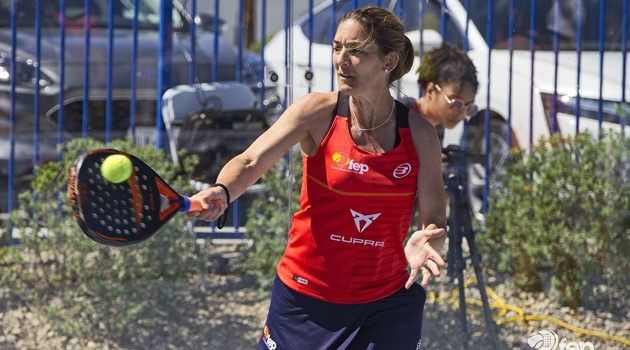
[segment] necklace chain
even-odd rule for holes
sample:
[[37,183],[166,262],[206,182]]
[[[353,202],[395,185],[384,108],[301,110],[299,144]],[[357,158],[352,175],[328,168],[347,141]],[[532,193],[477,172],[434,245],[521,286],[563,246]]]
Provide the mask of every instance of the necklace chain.
[[363,133],[363,131],[371,131],[379,128],[386,124],[391,118],[392,117],[395,105],[395,101],[392,101],[392,108],[388,117],[384,122],[377,126],[372,128],[362,128],[359,122],[359,120],[353,108],[349,108],[357,124],[358,129],[357,133],[360,137]]

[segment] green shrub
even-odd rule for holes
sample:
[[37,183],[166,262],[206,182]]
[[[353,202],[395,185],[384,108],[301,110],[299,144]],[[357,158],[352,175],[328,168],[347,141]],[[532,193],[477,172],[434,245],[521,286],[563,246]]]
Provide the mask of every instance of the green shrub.
[[491,195],[487,217],[487,230],[480,238],[487,265],[514,274],[516,286],[522,290],[540,290],[540,271],[551,271],[551,290],[565,306],[578,307],[581,303],[582,288],[585,284],[584,275],[596,272],[604,272],[611,277],[627,275],[630,271],[628,260],[624,257],[630,249],[630,185],[629,180],[630,164],[629,159],[630,141],[618,134],[605,133],[598,140],[586,132],[573,137],[554,136],[540,141],[530,152],[515,150],[511,152],[503,184]]
[[[294,160],[300,156],[298,151],[291,151],[260,178],[264,189],[258,198],[254,199],[248,213],[248,219],[246,225],[246,231],[249,238],[253,239],[254,243],[253,248],[249,251],[245,267],[255,274],[262,294],[266,294],[270,291],[276,272],[276,266],[283,254],[287,243],[291,217],[299,208],[299,199],[301,186],[302,160]],[[289,210],[289,198],[291,198],[291,207]],[[293,156],[293,160],[289,159],[289,155]]]
[[[46,305],[47,300],[38,300],[52,324],[62,331],[84,333],[91,330],[96,334],[100,326],[118,330],[142,315],[152,312],[161,299],[150,295],[168,296],[171,291],[163,287],[157,292],[144,287],[134,293],[129,292],[130,286],[143,281],[157,281],[174,279],[203,271],[207,268],[204,256],[207,247],[195,243],[195,236],[187,229],[188,219],[183,215],[175,216],[161,231],[142,243],[124,248],[115,248],[99,245],[85,236],[74,219],[69,202],[67,188],[70,169],[79,155],[88,150],[100,148],[114,148],[133,154],[154,168],[172,187],[188,195],[194,191],[184,175],[191,173],[196,161],[195,157],[184,159],[181,166],[173,164],[168,154],[152,146],[140,147],[134,145],[131,139],[113,141],[106,145],[92,139],[76,139],[64,145],[62,160],[58,162],[49,162],[38,168],[28,190],[20,194],[20,208],[11,213],[12,221],[20,236],[20,247],[9,247],[2,258],[3,269],[0,275],[0,285],[12,286],[16,290],[42,290],[53,291],[70,305],[77,289],[94,300],[105,301],[106,307],[94,307],[91,313],[87,313],[80,307],[73,309]],[[128,290],[124,293],[117,293],[118,290]]]

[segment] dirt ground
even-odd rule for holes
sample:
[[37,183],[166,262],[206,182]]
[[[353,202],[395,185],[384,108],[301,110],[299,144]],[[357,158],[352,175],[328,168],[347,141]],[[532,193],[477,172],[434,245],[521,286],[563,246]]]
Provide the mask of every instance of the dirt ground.
[[[202,289],[202,276],[194,276],[190,280],[164,281],[159,283],[176,283],[176,304],[157,310],[159,316],[140,320],[127,326],[119,333],[101,334],[97,339],[68,337],[51,325],[45,316],[45,308],[33,308],[25,295],[16,296],[9,288],[0,289],[0,350],[60,349],[75,350],[92,349],[115,350],[148,349],[154,350],[181,349],[209,349],[226,350],[255,349],[264,325],[269,299],[261,296],[253,276],[247,275],[207,273],[205,277],[205,293]],[[505,281],[489,273],[486,279],[491,291],[491,305],[504,305],[491,308],[495,319],[501,323],[496,328],[496,338],[485,323],[481,306],[474,304],[479,302],[479,290],[472,284],[466,288],[466,296],[470,301],[466,324],[470,335],[468,349],[531,349],[527,344],[528,335],[545,330],[553,331],[568,343],[591,342],[595,349],[630,349],[630,309],[627,301],[615,306],[609,305],[608,311],[585,309],[573,310],[562,307],[542,294],[534,295],[514,292]],[[423,349],[465,349],[462,323],[458,313],[457,285],[444,276],[429,286],[423,326]],[[519,310],[531,318],[527,323],[516,319]],[[88,309],[90,302],[89,298],[81,298],[76,301]],[[555,321],[579,328],[570,330]],[[471,271],[466,271],[466,278],[475,276]]]

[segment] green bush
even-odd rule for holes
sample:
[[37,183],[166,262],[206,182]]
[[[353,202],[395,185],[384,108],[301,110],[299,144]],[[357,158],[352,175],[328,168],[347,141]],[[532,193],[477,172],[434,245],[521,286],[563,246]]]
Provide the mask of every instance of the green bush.
[[[300,151],[291,151],[281,159],[268,171],[261,177],[261,183],[264,188],[260,196],[254,199],[248,213],[248,219],[246,225],[247,236],[253,240],[254,244],[248,255],[245,267],[255,274],[262,294],[266,294],[271,291],[271,286],[276,273],[276,266],[283,254],[287,243],[291,216],[299,209],[299,199],[301,186],[302,164],[302,159],[296,160]],[[291,198],[291,207],[289,210],[289,198]]]
[[541,290],[541,271],[548,271],[552,274],[551,291],[565,306],[578,307],[581,303],[582,289],[587,283],[583,276],[604,272],[607,277],[627,276],[630,271],[630,265],[625,257],[630,249],[630,185],[629,180],[630,164],[629,159],[630,141],[619,134],[605,132],[598,140],[586,132],[573,137],[555,136],[542,140],[528,152],[521,150],[512,150],[503,184],[491,196],[486,220],[487,232],[479,236],[487,265],[514,274],[516,286],[522,290]]
[[142,243],[125,248],[115,248],[99,245],[85,236],[74,219],[69,202],[67,188],[70,169],[79,155],[88,150],[100,148],[114,148],[133,154],[154,168],[172,187],[185,194],[193,193],[193,189],[184,175],[191,173],[196,161],[195,157],[184,159],[181,165],[175,165],[165,152],[156,150],[154,146],[139,147],[134,145],[131,139],[113,141],[106,145],[92,139],[76,139],[64,145],[62,160],[58,162],[49,162],[38,168],[28,190],[20,194],[20,208],[11,213],[13,225],[19,232],[21,244],[17,247],[5,247],[1,259],[0,285],[10,286],[16,291],[53,291],[70,305],[77,293],[104,303],[102,307],[95,305],[89,314],[79,306],[74,309],[49,305],[45,299],[34,299],[36,306],[45,307],[49,320],[61,331],[92,335],[96,335],[99,326],[118,331],[134,320],[155,310],[157,303],[168,297],[170,291],[162,286],[159,291],[144,287],[134,293],[129,290],[143,281],[159,281],[173,279],[204,271],[207,267],[204,256],[207,247],[195,243],[195,236],[187,229],[188,219],[183,215],[175,216],[161,231]]

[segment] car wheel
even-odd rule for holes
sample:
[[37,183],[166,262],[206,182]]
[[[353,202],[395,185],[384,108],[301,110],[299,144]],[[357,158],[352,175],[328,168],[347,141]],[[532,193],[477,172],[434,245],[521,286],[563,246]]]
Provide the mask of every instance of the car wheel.
[[[490,120],[488,162],[489,171],[488,186],[488,194],[492,194],[503,179],[505,172],[504,168],[509,150],[509,146],[507,140],[507,124],[501,119],[492,119]],[[486,184],[486,171],[485,164],[481,163],[471,163],[467,165],[468,183],[468,193],[471,211],[474,217],[483,221],[485,216],[484,203],[484,188]],[[471,122],[467,127],[467,149],[469,154],[484,154],[485,144],[484,125],[483,120],[477,120],[477,123]]]

